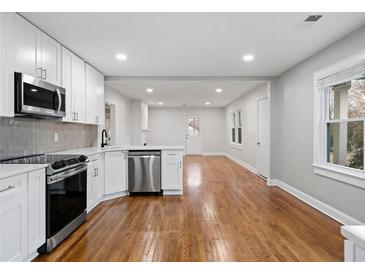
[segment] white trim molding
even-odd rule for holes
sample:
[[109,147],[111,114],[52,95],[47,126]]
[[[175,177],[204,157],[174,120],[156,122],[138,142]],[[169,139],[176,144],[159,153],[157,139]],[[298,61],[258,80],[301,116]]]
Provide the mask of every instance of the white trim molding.
[[254,167],[248,164],[233,156],[229,154],[225,153],[224,156],[228,158],[245,168],[252,172],[256,175],[257,175],[257,169]]
[[203,152],[204,153],[201,155],[205,156],[223,156],[226,154],[222,152]]
[[351,216],[350,216],[343,212],[317,199],[299,190],[280,180],[272,179],[267,182],[267,186],[276,186],[289,193],[314,208],[320,211],[335,220],[342,224],[347,225],[364,225],[364,223]]
[[364,63],[365,59],[365,51],[360,52],[324,68],[318,71],[313,74],[313,172],[318,175],[327,177],[345,183],[357,186],[358,187],[365,188],[365,172],[362,170],[358,170],[339,165],[336,165],[326,162],[326,117],[326,98],[324,89],[319,86],[319,83],[325,78],[342,72],[353,67]]
[[313,164],[315,174],[336,180],[345,183],[356,186],[360,188],[365,188],[365,175],[363,171],[359,171],[347,172],[344,170],[340,170],[336,167],[329,167],[329,165],[321,165]]

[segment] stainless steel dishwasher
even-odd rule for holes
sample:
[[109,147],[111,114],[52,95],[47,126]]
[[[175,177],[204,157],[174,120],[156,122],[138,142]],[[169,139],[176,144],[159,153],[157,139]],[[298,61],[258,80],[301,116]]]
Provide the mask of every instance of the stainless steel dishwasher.
[[161,151],[129,151],[128,156],[128,189],[130,194],[137,193],[144,193],[161,192]]

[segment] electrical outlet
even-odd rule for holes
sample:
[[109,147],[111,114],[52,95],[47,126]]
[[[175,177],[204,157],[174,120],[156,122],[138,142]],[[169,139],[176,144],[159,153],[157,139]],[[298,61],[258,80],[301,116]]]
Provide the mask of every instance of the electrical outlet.
[[54,133],[54,142],[58,142],[59,140],[59,138],[58,133]]

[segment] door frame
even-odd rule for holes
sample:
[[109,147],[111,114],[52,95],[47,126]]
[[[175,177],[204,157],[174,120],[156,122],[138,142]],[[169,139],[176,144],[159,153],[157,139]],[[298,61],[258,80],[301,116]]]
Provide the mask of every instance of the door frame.
[[[185,148],[185,155],[203,155],[202,141],[203,135],[202,131],[203,127],[203,122],[202,117],[203,117],[201,113],[185,113],[184,122],[184,130]],[[187,117],[189,117],[190,116],[196,116],[200,117],[200,153],[196,154],[187,154],[187,141],[186,137],[187,129]]]
[[[266,116],[267,122],[266,142],[267,144],[266,152],[267,172],[267,177],[266,179],[268,183],[270,179],[271,162],[270,160],[271,156],[270,141],[271,141],[270,132],[270,86],[268,82],[268,94],[264,96],[257,99],[256,102],[256,118],[257,116],[256,126],[257,130],[256,131],[256,142],[257,144],[258,140],[259,130],[259,110],[258,106],[259,102],[266,99],[267,101],[267,118]],[[265,177],[261,174],[260,174],[258,169],[259,151],[258,145],[256,144],[256,170],[256,174],[263,178]]]

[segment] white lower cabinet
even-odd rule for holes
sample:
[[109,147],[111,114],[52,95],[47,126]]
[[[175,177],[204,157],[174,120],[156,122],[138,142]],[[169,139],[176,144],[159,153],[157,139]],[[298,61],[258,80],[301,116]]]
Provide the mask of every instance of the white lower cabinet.
[[344,258],[345,262],[365,262],[365,251],[363,248],[349,240],[345,240],[344,245],[344,252],[345,250]]
[[183,155],[182,151],[175,150],[170,150],[166,151],[162,151],[162,178],[161,176],[163,193],[166,195],[178,195],[182,194],[183,190],[183,177],[182,175]]
[[127,151],[113,151],[111,152],[106,152],[105,155],[105,194],[108,195],[117,193],[121,192],[125,192],[128,190],[127,183]]
[[99,155],[96,155],[89,157],[90,161],[88,168],[87,177],[87,212],[91,211],[102,199],[104,194],[104,168],[103,157]]
[[28,255],[28,215],[27,192],[27,174],[23,174],[18,176],[7,178],[0,181],[0,257],[0,261],[23,261]]
[[45,231],[46,226],[45,221],[45,183],[45,170],[42,169],[0,180],[0,261],[17,261],[30,260],[37,255],[37,249],[45,243],[46,232]]
[[46,239],[46,207],[45,209],[46,201],[46,187],[45,170],[43,169],[28,173],[28,218],[29,222],[28,229],[28,251],[29,255],[35,252],[41,245],[45,243]]

